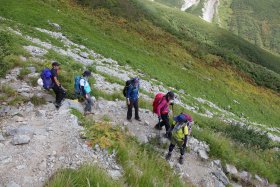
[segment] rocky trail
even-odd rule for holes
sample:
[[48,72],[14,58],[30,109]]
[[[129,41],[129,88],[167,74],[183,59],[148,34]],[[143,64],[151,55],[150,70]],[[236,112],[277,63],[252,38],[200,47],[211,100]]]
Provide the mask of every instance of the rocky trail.
[[[80,126],[76,116],[70,114],[70,109],[74,108],[83,113],[83,105],[75,101],[66,99],[60,109],[56,110],[52,103],[54,99],[52,95],[39,87],[33,87],[17,77],[21,69],[17,67],[7,74],[5,79],[1,79],[0,83],[9,85],[19,94],[29,99],[34,95],[45,98],[47,105],[35,106],[30,102],[9,107],[6,103],[1,103],[0,112],[0,186],[42,186],[49,177],[61,168],[77,168],[82,164],[97,164],[104,168],[115,180],[122,176],[122,167],[117,164],[114,153],[110,154],[105,150],[98,148],[92,150],[79,135],[85,129]],[[93,76],[96,81],[94,88],[110,94],[121,91],[122,85],[115,83],[108,82],[102,73],[125,81],[132,77],[137,76],[141,77],[141,89],[152,94],[169,90],[175,90],[156,80],[146,80],[145,75],[139,70],[134,70],[128,66],[121,66],[114,60],[106,58],[83,46],[74,43],[61,33],[36,28],[37,32],[43,32],[65,44],[63,48],[55,46],[45,41],[22,34],[17,30],[6,28],[12,32],[35,44],[23,47],[32,55],[29,59],[40,63],[45,61],[44,55],[50,50],[56,51],[60,54],[73,58],[78,63],[85,65],[94,65],[97,71]],[[182,165],[178,164],[179,153],[175,150],[169,165],[182,177],[187,177],[195,186],[224,186],[230,184],[238,186],[228,179],[225,173],[235,174],[247,180],[251,178],[259,181],[260,186],[268,185],[267,181],[257,176],[252,177],[249,173],[238,172],[234,166],[223,169],[219,160],[212,161],[208,159],[209,145],[194,138],[190,138],[188,144],[190,152],[186,154],[185,163]],[[154,138],[159,138],[163,144],[169,144],[169,140],[163,137],[163,131],[158,135],[158,131],[153,128],[158,119],[148,109],[140,109],[140,115],[142,122],[134,121],[130,122],[126,121],[126,106],[124,101],[109,101],[100,99],[95,101],[94,108],[95,114],[90,117],[95,121],[102,121],[104,117],[109,118],[112,125],[119,125],[126,129],[142,143],[147,143]],[[175,104],[179,105],[200,115],[210,118],[221,113],[223,117],[229,123],[252,123],[243,119],[239,119],[232,113],[220,108],[212,102],[186,94],[183,90],[179,90]],[[183,102],[183,99],[191,99],[198,103],[203,103],[213,110],[200,113],[198,105],[189,105]],[[33,67],[28,67],[32,71],[27,77],[40,77]],[[152,97],[142,92],[140,99],[151,101]],[[158,149],[162,154],[163,159],[167,150]],[[26,57],[22,57],[22,61],[26,61]],[[88,57],[93,55],[94,59]],[[262,124],[254,124],[257,126]]]

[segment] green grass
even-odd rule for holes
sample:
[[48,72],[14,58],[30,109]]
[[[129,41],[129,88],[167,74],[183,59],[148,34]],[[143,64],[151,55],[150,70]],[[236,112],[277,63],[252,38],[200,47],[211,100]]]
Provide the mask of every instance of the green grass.
[[61,170],[54,174],[48,182],[46,182],[45,187],[60,187],[64,186],[79,187],[110,187],[120,187],[124,185],[120,181],[116,181],[112,180],[104,170],[97,166],[93,165],[87,165],[81,167],[77,170],[69,169],[65,169]]
[[24,79],[26,75],[30,74],[32,72],[30,70],[26,68],[22,68],[20,71],[19,75],[17,77],[18,79],[23,80]]
[[223,13],[221,19],[224,24],[223,25],[229,30],[244,38],[254,44],[265,48],[275,52],[280,53],[280,30],[279,32],[280,26],[279,18],[280,14],[279,11],[280,5],[279,1],[275,0],[260,1],[256,0],[249,0],[245,1],[239,0],[232,0],[223,5],[223,3],[220,9],[229,11],[230,15]]
[[45,98],[36,96],[35,95],[30,98],[31,103],[35,105],[36,106],[38,106],[46,104],[46,102]]
[[[40,1],[32,4],[33,8],[29,10],[24,18],[21,16],[25,7],[29,7],[30,2],[14,2],[6,4],[4,0],[1,4],[6,9],[1,9],[2,16],[11,18],[24,24],[51,29],[47,23],[46,17],[63,26],[62,32],[75,42],[83,44],[106,56],[117,60],[122,65],[129,63],[132,67],[140,69],[149,77],[158,79],[165,83],[166,85],[186,90],[192,95],[199,97],[205,98],[215,103],[222,108],[226,108],[227,103],[231,103],[233,99],[240,101],[240,105],[233,108],[232,112],[238,114],[243,113],[252,120],[261,123],[265,122],[269,125],[278,126],[279,116],[276,111],[279,111],[277,95],[269,91],[260,89],[250,85],[247,80],[246,76],[242,76],[237,72],[227,67],[224,63],[222,58],[207,55],[206,59],[198,59],[196,53],[203,54],[198,46],[202,46],[194,43],[191,37],[195,35],[197,40],[205,41],[206,34],[203,30],[204,27],[211,29],[207,34],[218,33],[216,28],[200,22],[199,19],[189,16],[183,17],[190,22],[181,24],[193,29],[186,38],[191,40],[184,42],[179,41],[180,35],[173,36],[146,20],[134,21],[122,23],[122,18],[112,16],[108,15],[109,12],[103,9],[98,9],[93,12],[87,10],[81,14],[81,9],[73,6],[51,2],[45,2]],[[70,76],[62,78],[62,84],[68,84],[67,88],[71,89],[73,84],[72,75],[76,75],[70,66],[68,70],[68,61],[72,59],[62,58],[63,62],[67,67],[61,66],[69,71]],[[225,41],[228,35],[221,31],[224,40],[219,42],[225,44],[230,43],[237,38],[231,36],[233,40]],[[212,81],[206,81],[200,75],[211,77]],[[12,14],[7,10],[13,7],[17,11]],[[255,75],[260,75],[270,77],[265,73],[261,72]],[[215,35],[211,35],[207,41],[211,42]],[[180,13],[175,11],[175,18],[180,17]],[[56,7],[60,7],[60,12],[57,14]],[[48,54],[49,59],[56,57]],[[130,28],[128,33],[125,28]],[[152,5],[156,12],[157,14],[157,9]],[[43,11],[37,12],[43,7]],[[222,66],[216,66],[217,62]],[[70,93],[68,97],[74,97]],[[181,68],[187,66],[186,70]],[[76,74],[81,74],[78,70]],[[196,27],[196,36],[194,33]],[[166,10],[159,8],[158,10]],[[263,100],[265,102],[257,102]],[[202,63],[205,61],[209,63]]]
[[[53,1],[13,1],[9,2],[1,0],[0,15],[12,19],[25,25],[52,29],[47,23],[47,18],[61,25],[63,33],[72,40],[93,49],[97,52],[116,60],[122,65],[129,65],[144,72],[148,78],[154,78],[169,86],[184,90],[192,96],[201,97],[213,102],[223,109],[231,105],[230,111],[238,115],[242,113],[251,120],[270,126],[279,127],[279,94],[270,90],[255,85],[255,80],[265,81],[259,85],[265,85],[270,79],[274,79],[273,84],[278,80],[274,73],[256,65],[251,65],[249,61],[267,61],[274,63],[275,57],[222,30],[204,23],[192,16],[159,6],[152,5],[145,11],[154,16],[152,21],[143,17],[133,20],[133,16],[123,17],[118,16],[116,9],[110,14],[110,10],[102,9],[81,8],[75,4],[69,5],[68,0],[62,3]],[[241,169],[247,169],[251,172],[256,173],[269,178],[270,181],[279,183],[277,176],[279,176],[279,157],[270,149],[249,148],[252,142],[246,142],[242,140],[240,144],[235,138],[233,133],[229,134],[225,133],[226,128],[215,128],[219,123],[197,115],[193,117],[200,124],[210,124],[209,127],[204,127],[203,131],[194,131],[194,135],[210,144],[212,157],[220,158],[225,162],[233,163]],[[62,63],[60,79],[63,86],[67,88],[69,98],[74,98],[73,94],[74,76],[83,73],[83,65],[75,63],[72,59],[58,54],[54,51],[50,51],[45,57],[50,60],[41,66],[50,66],[50,61],[55,59]],[[122,93],[116,93],[112,95],[93,89],[93,95],[110,100],[123,99]],[[133,185],[133,181],[141,182],[145,178],[151,183],[149,176],[136,176],[128,179]],[[133,150],[145,152],[146,148],[137,147]],[[184,111],[181,107],[176,107],[176,113]],[[143,163],[139,163],[136,167],[142,167],[146,170]],[[144,158],[150,158],[154,161],[149,152]],[[143,103],[143,107],[147,108],[152,105]],[[234,98],[241,104],[233,104]],[[162,184],[163,179],[159,178],[157,183]],[[246,132],[244,138],[248,135],[247,130],[239,132]],[[131,153],[125,153],[135,158]],[[211,78],[211,82],[204,78]],[[129,140],[129,144],[135,144]],[[130,169],[127,165],[127,173]],[[263,80],[263,76],[268,77]],[[245,72],[249,72],[250,76]]]

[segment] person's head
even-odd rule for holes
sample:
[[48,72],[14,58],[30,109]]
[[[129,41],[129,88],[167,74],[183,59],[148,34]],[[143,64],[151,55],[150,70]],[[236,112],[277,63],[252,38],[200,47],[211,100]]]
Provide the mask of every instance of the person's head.
[[60,64],[57,62],[53,62],[52,65],[53,68],[55,69],[59,69]]
[[133,85],[136,86],[139,84],[139,79],[140,78],[136,77],[134,78],[133,79]]
[[89,70],[85,70],[87,71],[84,71],[83,75],[84,77],[88,77],[91,76],[91,72]]
[[169,91],[166,95],[166,97],[168,101],[173,100],[174,100],[175,96],[175,94],[171,91]]

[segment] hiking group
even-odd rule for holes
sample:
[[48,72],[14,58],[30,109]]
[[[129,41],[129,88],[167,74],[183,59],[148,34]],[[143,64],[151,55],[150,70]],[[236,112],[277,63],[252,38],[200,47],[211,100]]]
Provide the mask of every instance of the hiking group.
[[[172,106],[172,112],[173,110],[175,95],[173,92],[169,91],[168,93],[157,93],[153,101],[153,112],[157,115],[158,119],[158,123],[155,125],[155,129],[162,130],[163,125],[166,131],[164,137],[170,139],[170,143],[166,157],[166,160],[170,160],[172,152],[176,145],[179,147],[180,151],[179,163],[182,164],[184,159],[188,137],[191,133],[193,121],[192,117],[188,114],[184,113],[180,113],[179,115],[174,117],[172,125],[170,125],[170,121],[169,116],[170,111],[169,106]],[[52,62],[52,69],[46,68],[42,71],[41,76],[42,86],[47,90],[53,89],[56,96],[55,105],[57,109],[59,109],[66,95],[66,89],[63,88],[59,80],[59,76],[60,64],[57,62]],[[126,81],[123,91],[123,95],[126,97],[127,109],[127,115],[126,117],[128,121],[132,122],[132,113],[133,107],[135,112],[135,120],[141,121],[139,114],[139,97],[140,81],[138,77]],[[84,115],[93,114],[92,110],[93,102],[92,98],[90,94],[91,90],[90,84],[88,79],[91,75],[91,71],[87,70],[80,76],[75,76],[74,81],[75,96],[80,99],[82,98],[85,102]]]

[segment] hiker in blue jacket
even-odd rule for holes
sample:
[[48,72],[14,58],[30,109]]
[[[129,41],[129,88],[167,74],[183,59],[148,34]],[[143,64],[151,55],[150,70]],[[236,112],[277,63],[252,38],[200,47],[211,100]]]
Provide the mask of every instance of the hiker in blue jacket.
[[140,117],[139,116],[138,97],[139,99],[139,78],[133,78],[130,85],[129,86],[127,92],[127,96],[126,94],[128,108],[127,115],[127,120],[130,121],[131,121],[132,115],[132,109],[134,106],[135,112],[135,119],[139,121],[141,121]]

